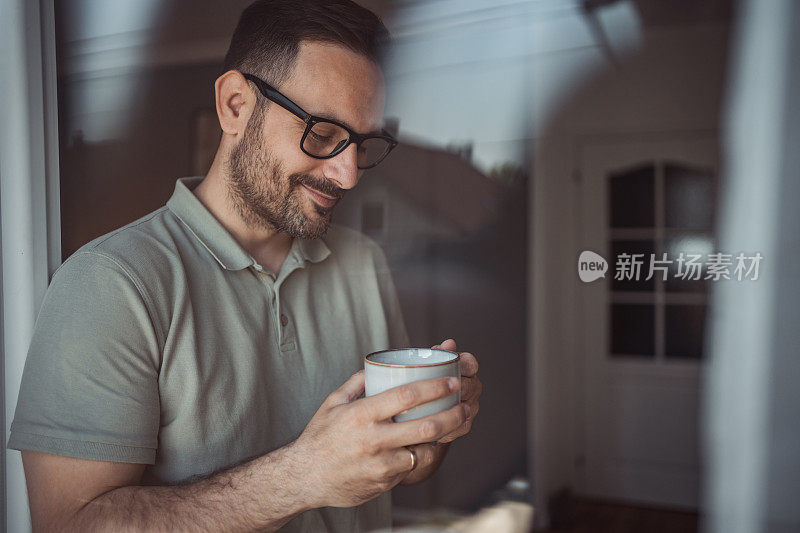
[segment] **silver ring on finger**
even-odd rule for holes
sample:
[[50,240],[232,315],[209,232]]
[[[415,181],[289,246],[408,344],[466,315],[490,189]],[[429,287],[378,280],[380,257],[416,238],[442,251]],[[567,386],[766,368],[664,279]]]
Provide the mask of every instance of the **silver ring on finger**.
[[409,472],[414,470],[416,468],[418,460],[417,461],[417,456],[415,452],[412,448],[408,447],[405,448],[410,452],[412,461],[411,467],[409,471]]

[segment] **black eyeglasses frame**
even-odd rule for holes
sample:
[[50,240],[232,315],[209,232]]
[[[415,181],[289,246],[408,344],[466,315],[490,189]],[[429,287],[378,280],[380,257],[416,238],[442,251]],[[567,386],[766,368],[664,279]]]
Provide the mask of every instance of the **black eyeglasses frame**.
[[[336,156],[345,150],[350,144],[355,143],[358,148],[365,139],[376,138],[385,139],[388,147],[385,152],[376,162],[364,167],[358,166],[359,169],[366,170],[376,166],[398,145],[398,141],[384,129],[378,134],[360,134],[354,131],[346,125],[334,120],[309,114],[294,102],[268,83],[256,76],[248,73],[241,73],[246,79],[253,82],[264,97],[287,110],[305,122],[306,126],[300,141],[300,148],[306,155],[318,159],[328,159]],[[328,155],[322,156],[310,153],[304,147],[305,140],[311,130],[318,123],[331,123],[347,131],[349,135],[348,139]]]

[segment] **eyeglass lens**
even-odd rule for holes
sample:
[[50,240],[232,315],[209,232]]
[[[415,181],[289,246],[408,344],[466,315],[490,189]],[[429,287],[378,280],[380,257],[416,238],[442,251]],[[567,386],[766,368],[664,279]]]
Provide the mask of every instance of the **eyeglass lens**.
[[[335,124],[327,122],[317,122],[312,127],[303,141],[303,149],[310,154],[322,157],[328,156],[337,152],[344,146],[349,138],[349,134],[347,130]],[[357,165],[361,168],[369,167],[380,161],[386,154],[390,148],[390,143],[384,139],[378,137],[364,139],[358,147]]]

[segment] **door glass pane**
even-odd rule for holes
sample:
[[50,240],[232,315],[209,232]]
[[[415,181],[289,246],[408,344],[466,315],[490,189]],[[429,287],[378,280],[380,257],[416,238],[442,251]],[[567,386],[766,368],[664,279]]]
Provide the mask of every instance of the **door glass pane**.
[[611,356],[622,356],[653,357],[654,353],[654,304],[620,304],[612,303],[610,307],[611,325],[611,341],[610,352]]
[[665,335],[666,339],[665,354],[667,358],[702,359],[703,350],[703,339],[706,309],[706,305],[666,305],[665,310]]
[[708,283],[703,279],[705,276],[704,265],[707,259],[707,255],[713,252],[714,245],[712,236],[694,233],[677,233],[669,236],[665,239],[665,249],[671,261],[669,274],[665,286],[665,290],[671,292],[706,292]]
[[664,167],[665,209],[665,227],[673,228],[693,229],[711,231],[714,218],[714,184],[711,170],[690,167],[685,165],[674,163],[667,163]]
[[609,178],[609,201],[610,225],[615,228],[630,227],[652,228],[654,224],[654,167],[652,163],[616,173],[611,174]]
[[[610,280],[612,291],[653,291],[655,278],[660,275],[657,271],[652,279],[646,281],[649,272],[650,258],[655,251],[655,244],[653,240],[613,240],[611,244],[612,255],[609,262],[609,271],[605,277]],[[626,274],[623,279],[616,279],[618,269]],[[624,261],[624,265],[617,266],[618,261]],[[631,257],[621,258],[622,253]],[[638,281],[635,273],[638,267]]]

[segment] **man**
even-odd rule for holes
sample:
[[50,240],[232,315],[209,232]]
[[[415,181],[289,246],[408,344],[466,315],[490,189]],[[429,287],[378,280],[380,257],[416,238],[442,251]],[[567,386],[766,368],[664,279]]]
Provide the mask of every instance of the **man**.
[[[407,345],[400,310],[384,257],[377,246],[358,233],[329,225],[332,208],[345,192],[355,186],[366,167],[379,163],[395,142],[380,126],[384,93],[377,53],[386,29],[372,13],[348,1],[297,2],[257,1],[243,13],[226,58],[225,73],[215,81],[216,108],[223,134],[214,163],[205,179],[181,179],[166,206],[127,226],[91,242],[67,260],[55,274],[41,310],[29,352],[9,446],[22,451],[35,530],[239,530],[360,531],[390,526],[389,488],[426,479],[439,465],[450,442],[470,431],[481,389],[475,357],[462,353],[462,405],[416,421],[393,423],[391,417],[410,407],[451,394],[460,384],[446,378],[418,382],[363,399],[362,358],[368,351]],[[441,347],[456,350],[450,338]]]

